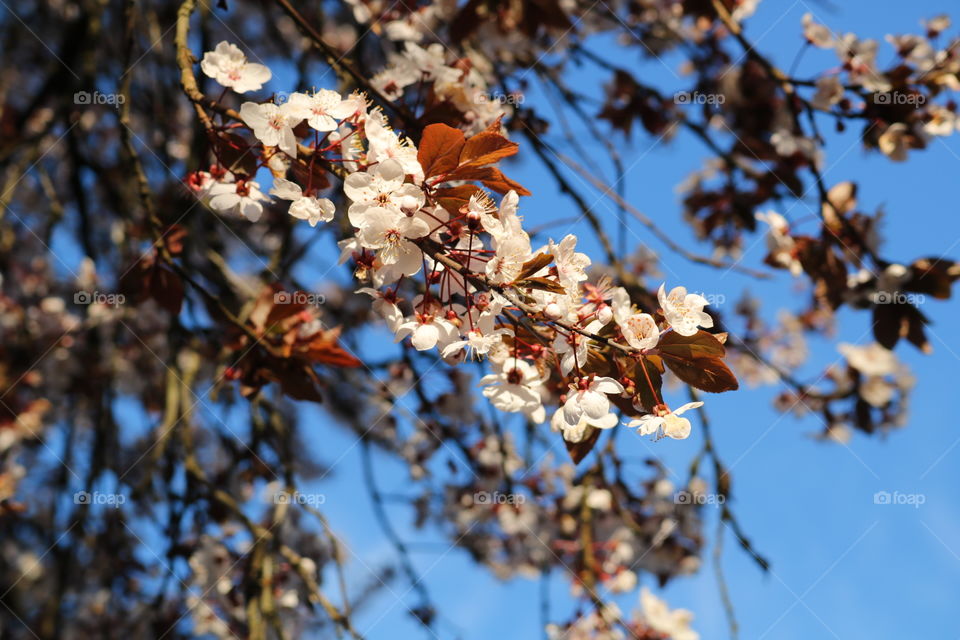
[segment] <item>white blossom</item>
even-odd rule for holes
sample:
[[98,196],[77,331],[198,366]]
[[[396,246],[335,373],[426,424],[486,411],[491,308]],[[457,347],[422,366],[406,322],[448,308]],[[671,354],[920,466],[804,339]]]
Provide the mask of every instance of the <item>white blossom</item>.
[[356,101],[349,99],[344,101],[338,92],[326,89],[321,89],[312,94],[296,92],[292,94],[284,105],[291,116],[301,120],[305,120],[310,127],[321,132],[335,131],[339,126],[336,120],[341,120],[349,117],[356,113],[358,106]]
[[238,93],[243,93],[254,90],[259,90],[272,76],[270,69],[261,64],[248,62],[246,57],[238,47],[223,40],[216,47],[214,51],[206,52],[201,62],[201,69],[205,75],[212,78],[225,87],[231,88]]
[[660,331],[653,317],[645,313],[634,313],[618,321],[625,340],[632,347],[639,350],[652,349],[658,345],[660,337]]
[[835,41],[830,29],[823,25],[815,22],[811,13],[807,13],[802,16],[803,33],[808,42],[817,47],[827,49],[833,47]]
[[786,219],[779,213],[772,211],[764,213],[759,212],[755,214],[756,219],[766,223],[769,227],[766,237],[766,243],[772,259],[778,264],[790,270],[792,275],[799,276],[803,273],[802,265],[794,254],[796,244],[793,238],[789,233],[789,225]]
[[438,343],[445,344],[456,335],[456,330],[453,324],[442,318],[435,316],[431,313],[417,313],[413,319],[400,324],[396,331],[396,342],[410,335],[411,343],[414,348],[420,351],[428,350],[436,347]]
[[699,640],[699,634],[690,628],[693,615],[690,611],[683,609],[670,610],[666,603],[652,594],[645,586],[641,591],[640,600],[644,620],[648,626],[673,640]]
[[402,138],[388,126],[382,113],[377,111],[370,113],[364,124],[364,132],[367,138],[368,146],[367,160],[371,163],[382,162],[391,158],[398,161],[403,168],[405,174],[412,176],[415,184],[421,184],[424,178],[422,167],[417,159],[417,150],[414,144],[406,138]]
[[691,424],[689,419],[678,417],[690,409],[698,408],[705,403],[699,401],[687,403],[672,411],[659,407],[656,413],[644,415],[637,419],[630,421],[627,426],[633,428],[638,428],[638,434],[642,436],[656,434],[657,438],[664,436],[676,439],[686,439],[691,431]]
[[354,226],[359,227],[366,221],[365,213],[372,208],[387,208],[406,215],[414,214],[425,204],[425,197],[421,189],[413,184],[405,183],[405,170],[400,162],[394,159],[387,159],[365,171],[352,173],[344,180],[344,192],[352,202],[347,215]]
[[293,116],[286,104],[278,106],[272,103],[259,104],[251,102],[247,102],[241,105],[240,115],[244,122],[253,129],[255,137],[266,146],[275,146],[291,156],[296,156],[297,150],[297,141],[292,128],[298,124],[300,120]]
[[812,107],[827,111],[834,105],[838,103],[845,95],[845,90],[842,83],[838,77],[830,75],[819,78],[816,82],[816,91],[811,101]]
[[610,420],[606,417],[610,412],[610,402],[606,394],[621,394],[624,390],[621,384],[612,378],[606,377],[581,378],[577,387],[572,388],[562,408],[564,418],[568,425],[577,425],[585,414],[591,421]]
[[218,183],[209,189],[210,201],[208,206],[222,213],[235,213],[243,216],[251,222],[257,222],[262,215],[263,207],[261,203],[270,200],[261,193],[258,182],[240,180],[233,183]]
[[708,304],[707,300],[699,294],[688,294],[686,288],[680,286],[673,288],[668,295],[665,290],[665,284],[661,284],[658,293],[658,300],[664,315],[668,323],[677,333],[683,336],[691,336],[696,334],[699,327],[709,328],[713,326],[713,318],[702,310]]
[[333,219],[335,211],[335,207],[332,201],[326,198],[318,198],[310,196],[304,196],[300,186],[290,181],[280,178],[275,178],[270,194],[286,200],[290,200],[291,204],[288,213],[295,218],[308,221],[311,226],[315,227],[319,221],[327,222]]
[[836,349],[846,358],[849,365],[865,376],[882,376],[894,373],[898,367],[898,360],[895,354],[878,343],[873,343],[863,346],[859,346],[841,342]]
[[380,290],[367,287],[357,289],[356,293],[363,293],[369,295],[373,300],[372,307],[375,313],[382,317],[391,331],[395,333],[404,321],[403,315],[395,302],[386,298]]
[[536,423],[544,422],[545,412],[541,402],[539,387],[543,384],[543,379],[533,364],[525,360],[514,358],[508,358],[497,372],[483,377],[479,383],[484,386],[483,395],[488,398],[495,407],[506,412],[523,413]]
[[577,236],[568,233],[558,245],[550,239],[549,246],[549,251],[553,256],[560,282],[570,293],[576,293],[578,289],[578,283],[587,279],[586,269],[592,262],[586,254],[576,252],[575,248],[577,241]]

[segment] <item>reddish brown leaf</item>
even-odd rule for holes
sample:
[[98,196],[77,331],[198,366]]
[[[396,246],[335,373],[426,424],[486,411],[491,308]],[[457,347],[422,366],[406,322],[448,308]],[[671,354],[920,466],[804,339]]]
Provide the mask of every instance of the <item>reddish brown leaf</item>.
[[480,166],[492,164],[502,159],[516,154],[519,148],[518,144],[509,140],[499,133],[484,131],[467,139],[460,156],[460,166]]
[[280,368],[279,372],[267,371],[261,371],[262,376],[269,380],[279,383],[284,394],[295,399],[322,403],[322,394],[312,379],[302,368],[290,366]]
[[548,253],[540,253],[535,256],[523,264],[521,271],[516,280],[522,280],[532,276],[548,265],[553,262],[553,255]]
[[179,255],[183,250],[183,240],[187,235],[187,231],[182,225],[174,224],[167,228],[163,234],[162,239],[168,251],[173,255]]
[[511,190],[516,191],[518,195],[531,195],[531,193],[520,184],[506,177],[498,168],[491,167],[461,166],[447,176],[447,180],[465,180],[480,181],[488,188],[498,193],[503,194]]
[[460,185],[453,187],[448,187],[437,189],[434,194],[437,200],[444,209],[451,213],[456,213],[463,206],[468,205],[471,196],[481,191],[476,185]]
[[900,313],[898,308],[900,305],[888,304],[880,304],[873,307],[873,331],[876,341],[886,349],[891,350],[895,347],[901,336],[901,328]]
[[711,334],[700,329],[694,336],[683,336],[674,331],[669,331],[662,336],[658,348],[664,357],[691,360],[703,358],[722,358],[725,354],[725,349],[722,343]]
[[957,268],[955,262],[938,258],[928,259],[924,258],[914,262],[912,266],[912,277],[905,283],[904,288],[910,291],[927,294],[939,299],[949,299],[951,295],[951,285],[957,278]]
[[654,362],[645,357],[636,362],[632,378],[641,404],[648,412],[653,412],[654,408],[662,398],[662,380],[661,373]]
[[713,393],[736,390],[739,386],[735,376],[725,364],[718,358],[703,357],[695,360],[687,360],[678,358],[668,357],[664,353],[664,361],[667,367],[683,381],[701,390]]
[[255,176],[257,170],[258,160],[255,154],[251,152],[249,144],[240,136],[229,133],[222,133],[215,139],[218,150],[217,156],[226,168],[234,173],[249,177]]
[[931,353],[933,349],[926,337],[924,327],[928,322],[927,318],[918,310],[914,307],[908,305],[904,315],[906,326],[905,336],[908,341],[926,354]]
[[855,404],[854,416],[857,428],[867,433],[872,433],[875,429],[872,417],[871,405],[866,402],[861,398],[858,398]]
[[531,278],[527,278],[523,280],[519,280],[513,283],[517,288],[536,289],[561,294],[565,293],[565,289],[556,281],[541,277],[535,277]]
[[424,170],[424,174],[427,178],[453,171],[459,166],[461,152],[465,144],[464,134],[459,130],[441,123],[427,125],[422,136],[418,153],[418,160]]
[[174,316],[178,315],[181,309],[185,292],[183,283],[179,276],[169,269],[158,264],[152,271],[149,281],[149,288],[150,294],[160,306]]
[[249,316],[249,320],[259,333],[265,333],[276,329],[279,324],[286,318],[296,314],[306,307],[302,304],[293,304],[294,299],[291,293],[283,290],[282,286],[274,282],[274,284],[264,287],[254,304]]
[[140,258],[139,260],[124,271],[120,278],[119,285],[119,292],[135,303],[138,304],[150,297],[149,292],[149,288],[150,272],[155,260],[154,253],[148,253]]
[[305,354],[308,359],[312,362],[331,366],[348,367],[352,368],[361,366],[362,362],[338,345],[339,330],[321,332],[311,341]]
[[297,183],[306,187],[308,184],[312,190],[324,190],[330,186],[329,173],[320,163],[311,163],[299,159],[291,164],[291,169],[295,178]]
[[874,306],[873,321],[873,332],[877,342],[891,351],[901,338],[905,338],[924,353],[929,353],[933,350],[926,337],[924,327],[928,322],[927,318],[913,305],[902,304],[879,304]]

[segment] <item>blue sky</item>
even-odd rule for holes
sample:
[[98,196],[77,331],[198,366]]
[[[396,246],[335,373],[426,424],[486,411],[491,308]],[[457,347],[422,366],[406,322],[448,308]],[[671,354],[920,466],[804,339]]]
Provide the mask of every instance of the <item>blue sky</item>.
[[[757,549],[773,563],[766,575],[727,536],[722,561],[744,639],[960,637],[953,596],[960,587],[960,504],[956,498],[960,437],[950,404],[958,388],[954,374],[960,367],[960,328],[955,321],[956,302],[928,301],[922,309],[935,322],[928,331],[935,352],[927,357],[902,344],[897,352],[917,376],[908,426],[886,437],[855,435],[849,445],[819,443],[807,436],[822,427],[815,418],[800,419],[775,413],[769,402],[779,388],[748,389],[707,399],[719,453],[733,472],[733,508]],[[828,184],[848,179],[859,182],[861,210],[886,209],[883,255],[895,259],[960,255],[960,221],[952,187],[960,164],[958,137],[939,140],[901,166],[862,150],[855,127],[836,135],[825,119],[820,125],[828,139],[825,178]],[[434,543],[413,558],[442,614],[439,637],[526,639],[540,637],[539,582],[519,579],[504,583],[472,565],[464,553],[449,547],[438,532],[412,530],[410,511],[398,506],[389,512],[403,539]],[[845,1],[832,11],[822,3],[766,0],[748,23],[747,35],[782,67],[789,66],[801,45],[800,18],[808,10],[836,31],[881,39],[888,33],[920,32],[919,19],[950,11],[950,2]],[[692,232],[681,222],[678,197],[673,188],[708,157],[700,144],[683,134],[667,145],[635,133],[633,139],[618,142],[629,170],[625,182],[628,199],[679,241],[695,249]],[[326,511],[350,546],[349,574],[357,580],[373,579],[369,571],[392,559],[392,550],[373,520],[371,506],[356,496],[362,489],[359,450],[350,434],[324,428],[318,452],[328,461],[345,454],[321,489],[327,496]],[[746,285],[762,301],[767,319],[780,308],[795,309],[803,302],[785,271],[764,284],[683,261],[632,222],[629,247],[644,243],[660,253],[668,283],[724,295],[733,303]],[[707,548],[701,573],[672,582],[662,593],[671,605],[695,611],[695,627],[705,639],[729,635]],[[426,636],[411,623],[397,596],[414,604],[413,594],[401,579],[386,589],[359,616],[358,628],[373,640]],[[575,213],[534,160],[521,160],[508,171],[535,193],[520,204],[529,228]],[[836,341],[813,341],[810,363],[801,379],[814,380],[824,366],[838,359],[835,342],[869,342],[869,315],[842,311]],[[700,445],[697,429],[689,441],[621,439],[623,455],[660,458],[684,479],[686,465]],[[689,88],[674,57],[641,61],[630,51],[617,61],[666,92]],[[553,619],[567,619],[572,609],[567,580],[556,577],[550,583]],[[408,486],[403,469],[385,457],[376,456],[380,487]],[[796,74],[806,78],[836,64],[832,53],[808,51]],[[923,493],[922,506],[874,505],[874,492]],[[601,96],[597,74],[573,75],[578,91]],[[758,265],[765,251],[761,238],[748,239],[745,264]],[[788,215],[795,222],[815,214],[813,197],[794,206]],[[616,208],[595,194],[595,210],[615,228]],[[571,228],[597,256],[597,245],[584,223]],[[713,541],[717,520],[706,506],[708,540]],[[304,406],[305,418],[324,422],[322,409]],[[627,612],[636,606],[636,593],[616,599]],[[534,90],[526,98],[540,109],[548,109]],[[881,47],[881,65],[893,59],[885,42]],[[597,40],[592,49],[602,53],[611,45]],[[322,286],[306,272],[301,272],[305,284]],[[332,258],[319,256],[310,271]],[[549,230],[556,238],[567,232],[558,227]],[[655,588],[648,575],[641,582]]]

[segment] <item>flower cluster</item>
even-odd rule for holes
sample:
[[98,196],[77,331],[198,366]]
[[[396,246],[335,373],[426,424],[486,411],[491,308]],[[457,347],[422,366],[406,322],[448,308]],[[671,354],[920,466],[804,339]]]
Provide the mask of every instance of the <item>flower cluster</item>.
[[[448,485],[442,513],[436,514],[439,521],[454,524],[448,536],[502,578],[534,575],[545,567],[580,567],[588,555],[598,581],[613,593],[633,592],[642,573],[654,574],[662,583],[695,572],[700,566],[705,482],[696,476],[684,487],[676,487],[662,467],[649,477],[637,477],[635,484],[610,483],[577,475],[575,467],[567,462],[559,465],[546,457],[534,468],[527,468],[512,439],[489,436],[471,446],[468,454],[477,461],[477,477],[465,484]],[[574,595],[585,595],[585,584],[575,580],[571,586]],[[586,544],[581,533],[589,528],[591,541]],[[697,496],[689,500],[680,496]]]
[[447,106],[452,112],[449,119],[460,120],[465,131],[469,133],[477,133],[511,112],[509,106],[503,101],[490,99],[487,80],[470,58],[455,59],[448,64],[447,51],[442,44],[436,43],[423,47],[412,41],[407,41],[402,52],[391,56],[387,67],[372,79],[372,86],[389,99],[397,100],[403,97],[410,91],[421,96],[428,95],[427,108],[439,110]]
[[938,36],[950,27],[950,18],[944,14],[923,22],[927,35],[887,35],[886,40],[895,50],[899,62],[890,71],[882,71],[877,64],[879,42],[871,39],[863,40],[851,33],[841,35],[816,22],[809,13],[803,17],[804,37],[814,47],[834,50],[842,65],[842,73],[821,76],[816,81],[816,93],[811,101],[812,107],[829,112],[851,112],[856,106],[848,94],[863,98],[863,113],[871,122],[864,135],[865,142],[895,161],[905,161],[910,149],[923,149],[932,138],[952,135],[960,126],[954,104],[934,104],[933,99],[945,89],[954,91],[960,88],[960,59],[956,53],[960,40],[954,39],[939,49],[935,43]]
[[[713,392],[736,388],[736,381],[722,362],[724,339],[701,330],[714,326],[704,297],[679,287],[657,291],[658,309],[638,310],[625,288],[612,285],[608,278],[589,283],[590,257],[578,251],[575,234],[535,247],[519,212],[520,196],[529,193],[493,165],[517,152],[518,146],[501,135],[499,119],[472,137],[440,123],[425,128],[419,147],[391,128],[385,115],[358,93],[345,98],[333,91],[320,89],[311,93],[292,93],[283,104],[245,102],[238,115],[260,144],[244,151],[258,159],[253,167],[215,165],[210,171],[193,174],[188,182],[216,211],[239,213],[251,221],[258,221],[269,198],[252,178],[262,166],[274,175],[269,194],[290,202],[288,213],[313,225],[334,219],[334,202],[317,194],[328,182],[315,177],[319,168],[341,176],[348,204],[346,216],[353,233],[340,241],[341,261],[354,260],[356,277],[373,285],[357,291],[373,298],[373,308],[399,340],[408,339],[416,351],[436,350],[447,363],[484,358],[493,370],[481,380],[484,395],[501,411],[521,414],[534,423],[546,422],[548,405],[555,406],[550,424],[570,443],[584,443],[596,429],[608,429],[618,424],[617,410],[632,417],[641,434],[687,438],[690,423],[679,415],[699,402],[671,412],[661,396],[661,376],[667,367],[686,382]],[[394,59],[389,75],[394,85],[377,82],[387,94],[419,81],[456,82],[462,71],[445,65],[441,49],[408,44],[404,55]],[[212,76],[229,84],[259,70],[235,55],[222,62],[229,45],[223,43],[205,57]],[[235,149],[243,144],[232,136],[226,140]],[[488,190],[503,194],[498,204]]]

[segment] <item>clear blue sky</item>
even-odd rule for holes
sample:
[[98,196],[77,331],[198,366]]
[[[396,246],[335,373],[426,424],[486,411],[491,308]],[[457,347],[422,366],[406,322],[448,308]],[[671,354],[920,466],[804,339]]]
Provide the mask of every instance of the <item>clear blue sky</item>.
[[[954,599],[960,588],[960,502],[957,497],[960,433],[950,402],[955,398],[960,357],[960,327],[954,320],[958,304],[929,301],[922,310],[935,321],[929,332],[935,353],[927,357],[903,345],[896,351],[918,377],[908,425],[886,438],[856,435],[848,446],[816,442],[807,436],[822,426],[815,420],[781,416],[769,406],[777,387],[736,392],[707,400],[720,454],[734,473],[734,510],[759,551],[773,562],[766,576],[727,537],[723,561],[743,638],[806,639],[814,638],[957,638],[960,634]],[[824,120],[828,141],[825,177],[828,184],[847,179],[859,181],[861,209],[886,208],[884,256],[906,260],[924,256],[960,256],[960,221],[953,189],[960,166],[960,140],[940,139],[901,166],[862,150],[855,127],[838,136]],[[439,532],[412,530],[410,512],[398,506],[390,514],[404,539],[437,543],[427,552],[414,554],[415,562],[443,615],[438,634],[444,639],[455,633],[468,640],[541,638],[538,582],[520,579],[502,583],[472,565],[464,552],[448,548]],[[800,17],[809,10],[835,30],[880,39],[887,33],[921,32],[918,20],[955,9],[946,0],[909,2],[851,0],[831,9],[821,3],[766,0],[748,23],[747,35],[785,68],[800,48]],[[675,186],[707,156],[699,143],[682,134],[667,146],[635,133],[633,140],[621,142],[628,170],[627,197],[683,243],[693,243],[692,233],[681,221]],[[351,546],[350,576],[359,581],[374,580],[369,571],[392,558],[392,550],[374,522],[369,504],[356,496],[362,489],[358,446],[338,461],[331,479],[318,488],[327,495],[326,511]],[[631,248],[643,241],[661,254],[669,282],[726,295],[732,303],[746,284],[763,302],[768,319],[780,308],[796,309],[800,302],[785,271],[764,285],[684,262],[632,223]],[[708,547],[700,574],[672,582],[662,593],[672,606],[693,609],[696,627],[704,640],[728,636]],[[371,640],[424,637],[395,596],[416,602],[402,579],[383,591],[359,617],[359,628]],[[511,173],[535,193],[521,203],[521,212],[531,227],[575,212],[533,160],[514,166]],[[700,443],[696,431],[689,441],[622,439],[623,455],[661,457],[680,477]],[[668,91],[687,88],[674,58],[640,61],[628,52],[618,62]],[[353,445],[353,436],[316,425],[317,451],[330,462]],[[869,316],[843,311],[837,341],[868,342]],[[882,490],[925,494],[923,506],[874,505],[873,494]],[[377,455],[380,487],[410,487],[400,466]],[[832,343],[815,342],[806,380],[839,357]],[[554,619],[565,619],[571,610],[566,579],[556,578],[551,585]],[[835,64],[832,54],[808,52],[797,74],[806,77]],[[758,264],[764,253],[763,243],[748,244],[746,264]],[[788,217],[797,221],[814,212],[810,202],[796,204]],[[599,92],[596,77],[577,78],[581,92]],[[596,247],[589,230],[582,223],[573,228],[587,246]],[[616,212],[609,202],[597,200],[596,210],[613,221]],[[713,541],[717,520],[707,506],[705,531]],[[636,607],[636,593],[616,599],[626,612]],[[304,407],[305,417],[323,422],[322,408]],[[893,56],[885,43],[879,60],[885,65]],[[527,98],[543,109],[543,101],[533,92]],[[303,271],[306,284],[322,284]],[[648,575],[641,582],[655,588]]]

